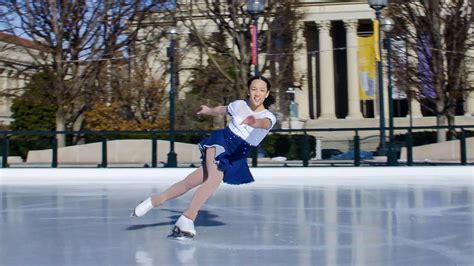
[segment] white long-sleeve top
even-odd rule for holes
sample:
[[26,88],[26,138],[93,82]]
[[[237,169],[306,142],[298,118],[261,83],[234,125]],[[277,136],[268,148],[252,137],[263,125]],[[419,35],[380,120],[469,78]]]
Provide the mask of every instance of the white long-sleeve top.
[[[262,111],[258,112],[252,111],[247,102],[243,100],[237,100],[227,105],[227,110],[228,114],[232,117],[232,121],[230,122],[228,126],[232,132],[244,140],[248,143],[253,146],[257,146],[265,137],[271,129],[275,125],[276,121],[276,117],[272,113],[266,109]],[[270,128],[266,129],[262,128],[254,128],[246,124],[242,124],[242,121],[252,114],[256,119],[266,118],[270,120],[271,124]]]

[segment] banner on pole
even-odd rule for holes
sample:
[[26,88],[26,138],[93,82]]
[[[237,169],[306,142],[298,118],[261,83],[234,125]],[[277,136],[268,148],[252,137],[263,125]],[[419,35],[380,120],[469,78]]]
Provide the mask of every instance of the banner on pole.
[[379,43],[379,37],[380,39],[379,32],[379,21],[377,20],[373,20],[373,47],[375,58],[375,59],[377,62],[381,60],[380,50]]
[[254,24],[250,25],[251,29],[251,42],[252,60],[252,65],[256,65],[257,63],[257,29]]
[[358,41],[359,47],[358,51],[359,73],[359,95],[361,100],[371,100],[375,98],[375,81],[376,75],[374,47],[374,36],[370,36],[366,37],[358,37]]
[[436,99],[437,95],[433,85],[434,82],[433,77],[431,70],[430,65],[432,58],[432,52],[430,47],[431,45],[430,41],[429,36],[425,34],[418,35],[417,44],[418,65],[419,77],[422,87],[421,92],[424,97],[431,99]]

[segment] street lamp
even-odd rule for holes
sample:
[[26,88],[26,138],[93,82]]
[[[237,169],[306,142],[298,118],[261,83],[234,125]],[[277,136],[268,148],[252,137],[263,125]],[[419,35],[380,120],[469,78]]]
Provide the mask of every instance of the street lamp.
[[252,19],[251,33],[252,37],[252,63],[254,66],[254,74],[255,76],[259,75],[258,56],[258,19],[261,14],[263,14],[265,7],[265,0],[247,0],[247,11],[250,15]]
[[386,17],[382,21],[380,26],[385,33],[386,37],[387,61],[388,90],[389,104],[389,142],[387,156],[387,164],[390,166],[394,166],[398,164],[396,153],[393,146],[394,142],[394,113],[393,94],[392,96],[393,91],[392,74],[391,53],[392,49],[391,48],[391,32],[395,26],[394,22],[391,18]]
[[167,55],[169,59],[170,63],[170,67],[169,71],[170,77],[169,103],[170,110],[169,113],[169,125],[170,145],[170,149],[168,154],[166,167],[177,167],[177,156],[174,150],[175,134],[174,125],[175,115],[174,111],[175,107],[176,81],[176,65],[175,50],[177,31],[176,27],[172,25],[168,30],[170,41],[170,45],[167,49]]
[[[379,50],[377,51],[380,55],[380,59],[377,63],[378,86],[379,98],[379,103],[380,109],[379,107],[380,126],[379,124],[380,130],[380,141],[379,146],[377,149],[377,153],[379,156],[383,156],[387,155],[385,135],[385,126],[384,107],[383,80],[382,57],[381,59],[382,51],[382,41],[380,37],[381,33],[380,27],[378,27],[378,34],[379,38],[378,42]],[[376,18],[380,25],[381,17],[381,10],[387,6],[389,0],[368,0],[369,4],[371,8],[375,10]]]
[[285,92],[287,93],[289,102],[288,107],[288,127],[291,131],[292,127],[291,125],[292,119],[293,117],[297,117],[296,113],[294,113],[298,110],[295,107],[295,89],[292,85],[291,87],[288,87],[288,90]]
[[[295,122],[298,121],[298,105],[296,102],[295,97],[296,89],[301,89],[301,85],[297,82],[296,82],[292,84],[294,85],[289,86],[286,92],[288,96],[288,102],[289,100],[288,107],[288,126],[291,131],[292,127],[292,124],[293,118]],[[297,125],[296,128],[298,128]]]

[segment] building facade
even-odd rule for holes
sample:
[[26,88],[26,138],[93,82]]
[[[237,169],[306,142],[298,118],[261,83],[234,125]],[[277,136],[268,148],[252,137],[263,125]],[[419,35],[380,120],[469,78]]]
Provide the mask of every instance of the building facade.
[[11,96],[20,93],[19,89],[23,88],[33,73],[37,71],[35,67],[37,58],[34,55],[38,52],[45,49],[36,43],[25,39],[3,33],[0,33],[0,106],[0,125],[8,126],[12,122],[11,113]]
[[[388,119],[388,90],[384,89],[385,109],[380,111],[377,89],[373,99],[365,101],[361,99],[359,91],[360,81],[359,68],[360,67],[358,37],[372,35],[373,31],[372,24],[375,14],[366,1],[322,1],[298,0],[297,7],[303,15],[296,33],[296,41],[303,46],[294,55],[294,76],[302,77],[300,87],[294,91],[297,110],[296,125],[308,128],[337,128],[378,127],[380,122],[380,113],[383,112]],[[0,33],[0,91],[23,87],[32,71],[31,67],[35,62],[33,55],[35,49],[41,49],[37,45],[25,40]],[[422,105],[417,100],[396,99],[395,126],[422,125],[436,125],[436,117],[425,112]],[[474,125],[474,93],[470,93],[466,98],[460,111],[456,117],[456,125]],[[198,61],[207,61],[207,57],[199,57],[198,48],[186,48],[184,42],[180,42],[179,47],[190,51],[184,61],[190,68]],[[10,101],[7,97],[0,97],[0,124],[10,124]],[[147,57],[146,61],[158,72],[167,72],[161,63],[150,62],[154,57]],[[352,133],[333,133],[326,133],[333,138],[347,139],[353,137]],[[190,77],[189,71],[180,71],[181,85]],[[155,55],[166,60],[165,47]],[[292,127],[287,118],[283,118],[282,127]],[[202,26],[208,31],[216,30],[203,24]],[[185,90],[180,90],[178,97],[184,97]],[[366,135],[376,135],[378,132],[370,132]],[[473,59],[474,51],[469,51]],[[470,83],[474,80],[471,76]],[[383,81],[387,82],[386,76]]]
[[[362,101],[359,93],[360,75],[359,77],[358,37],[373,34],[372,21],[375,17],[374,10],[370,8],[366,1],[299,1],[301,10],[305,15],[299,35],[304,47],[295,58],[296,71],[306,77],[302,85],[302,89],[296,91],[296,99],[299,109],[299,119],[305,122],[305,128],[314,128],[329,127],[333,128],[346,127],[377,127],[379,123],[380,107],[378,103],[378,93],[376,89],[374,99],[369,101]],[[395,100],[395,126],[408,126],[410,122],[414,125],[436,125],[436,117],[431,114],[415,99],[411,100],[401,98]],[[474,123],[474,93],[469,93],[456,116],[456,124],[463,125],[469,125]],[[384,70],[384,109],[385,118],[388,118],[387,76]],[[470,51],[471,57],[474,51]]]
[[[281,128],[355,128],[366,127],[377,128],[380,124],[380,115],[383,111],[385,119],[385,125],[388,126],[388,98],[386,64],[386,50],[383,49],[382,60],[384,67],[383,79],[384,107],[381,111],[379,101],[378,84],[374,84],[375,92],[371,99],[362,99],[360,92],[361,76],[359,71],[361,63],[359,59],[360,37],[373,36],[373,21],[375,17],[375,12],[369,5],[367,1],[322,1],[300,0],[295,2],[299,13],[303,14],[300,24],[296,33],[296,42],[303,47],[295,51],[293,65],[294,77],[302,77],[298,89],[294,89],[294,101],[297,105],[296,117],[281,117]],[[394,99],[394,123],[395,127],[422,126],[436,126],[436,116],[416,100],[401,96]],[[456,125],[474,125],[474,92],[466,96],[457,111],[456,116]],[[350,141],[355,132],[318,132],[313,134],[329,141]],[[373,144],[377,146],[379,131],[361,131],[359,136],[369,138],[373,136]],[[196,61],[192,57],[199,53],[195,52],[184,62],[192,63]],[[185,81],[189,74],[182,71],[179,76]],[[260,54],[260,62],[264,62],[265,54]],[[214,31],[214,27],[206,27],[206,31]],[[291,113],[291,107],[281,113]],[[470,50],[471,60],[474,54]],[[473,82],[472,73],[469,82]]]

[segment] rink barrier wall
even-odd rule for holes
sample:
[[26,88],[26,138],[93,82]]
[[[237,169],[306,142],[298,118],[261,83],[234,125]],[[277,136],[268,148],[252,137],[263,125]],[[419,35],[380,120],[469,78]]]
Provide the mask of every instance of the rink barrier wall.
[[[97,167],[107,168],[109,166],[108,149],[110,138],[115,135],[139,134],[150,136],[150,162],[145,165],[155,168],[160,165],[158,156],[157,141],[158,134],[168,134],[172,136],[179,134],[206,134],[210,131],[183,130],[165,131],[151,130],[153,131],[0,131],[1,161],[1,168],[7,168],[10,166],[9,161],[9,153],[10,137],[18,135],[43,136],[50,138],[51,148],[48,157],[50,157],[50,167],[57,168],[61,160],[58,149],[64,149],[68,147],[58,148],[57,135],[77,136],[94,135],[100,139],[101,150],[94,156],[100,156],[100,161],[97,161]],[[370,162],[366,162],[370,165],[387,165],[405,164],[410,166],[418,163],[413,156],[412,131],[446,129],[459,130],[458,152],[455,152],[454,162],[441,162],[440,164],[455,164],[466,165],[472,162],[472,158],[468,158],[468,151],[466,143],[466,139],[465,130],[474,128],[474,125],[456,125],[454,126],[429,126],[397,127],[391,128],[400,132],[408,132],[406,143],[406,161],[401,160],[399,161],[393,160]],[[270,131],[273,133],[281,133],[285,134],[300,133],[304,135],[303,141],[304,143],[301,152],[301,164],[305,167],[309,166],[310,157],[308,140],[307,136],[309,133],[336,132],[354,132],[353,139],[353,166],[361,166],[363,162],[360,152],[360,134],[364,132],[382,131],[382,128],[371,127],[373,128],[339,128],[291,129],[287,130],[283,129],[277,129]],[[387,154],[394,156],[396,152],[394,140],[388,141],[387,148]],[[177,167],[176,162],[168,156],[167,161],[162,163],[169,167]],[[257,152],[253,152],[252,156],[251,165],[254,167],[258,166]],[[169,147],[174,147],[174,141],[170,141]],[[168,154],[176,153],[170,149]],[[435,161],[429,164],[437,164]],[[87,154],[84,156],[91,156],[91,154]]]
[[[250,169],[256,181],[249,185],[243,185],[238,187],[273,186],[285,186],[289,185],[306,186],[333,185],[453,185],[463,184],[474,187],[474,166],[415,166],[413,167],[362,167],[358,168],[348,167],[320,168],[295,167],[287,168],[271,168],[259,167]],[[0,185],[84,185],[107,184],[113,183],[117,184],[172,183],[180,180],[197,168],[194,168],[110,168],[106,169],[98,168],[79,169],[75,168],[19,169],[9,168],[0,170]]]

